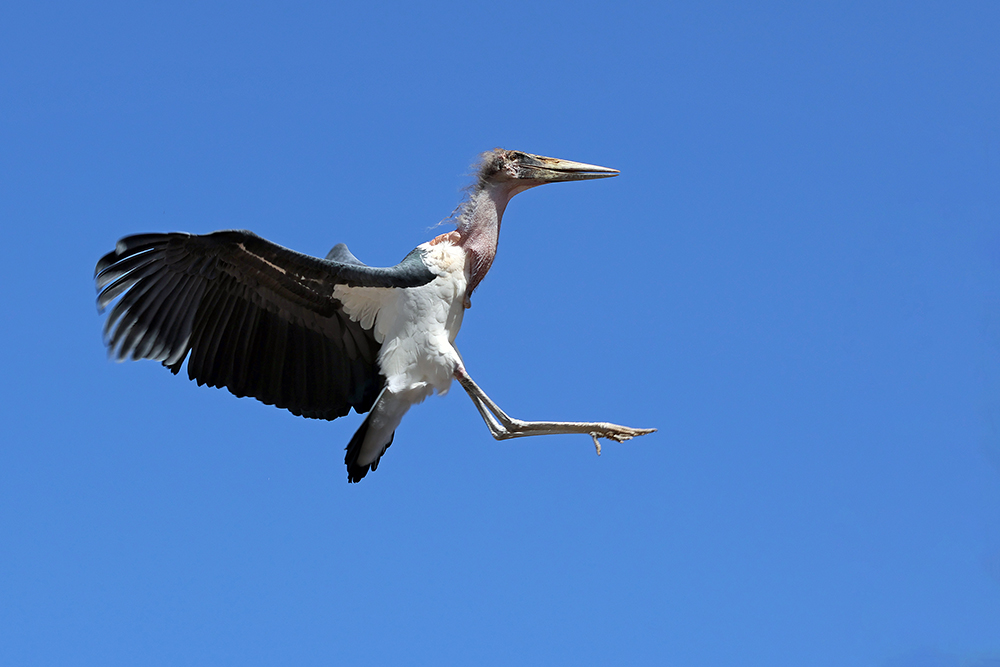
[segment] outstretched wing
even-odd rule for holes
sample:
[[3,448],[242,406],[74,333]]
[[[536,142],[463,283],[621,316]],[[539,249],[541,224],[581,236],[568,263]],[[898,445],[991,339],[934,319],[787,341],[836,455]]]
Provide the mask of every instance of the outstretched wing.
[[134,235],[124,238],[98,262],[95,273],[100,311],[121,296],[110,312],[103,331],[111,356],[119,360],[147,358],[157,360],[176,374],[187,357],[189,378],[214,387],[226,387],[236,396],[250,396],[305,417],[331,419],[346,415],[352,406],[358,413],[369,411],[384,382],[376,363],[380,345],[370,332],[349,318],[333,295],[335,285],[406,288],[425,284],[434,278],[416,250],[394,268],[367,267],[339,245],[326,260],[291,251],[247,231],[222,231],[200,236],[180,233]]

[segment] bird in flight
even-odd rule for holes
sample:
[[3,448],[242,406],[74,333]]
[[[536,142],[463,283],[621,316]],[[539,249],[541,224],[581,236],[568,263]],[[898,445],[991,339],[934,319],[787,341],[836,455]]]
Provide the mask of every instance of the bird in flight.
[[323,259],[301,254],[268,241],[248,231],[230,230],[201,235],[182,233],[152,233],[126,236],[96,264],[95,276],[101,313],[118,298],[105,321],[104,336],[112,359],[155,359],[176,375],[187,358],[187,375],[199,384],[226,388],[237,397],[249,396],[304,417],[331,420],[345,415],[352,409],[367,416],[345,449],[348,482],[357,482],[376,469],[406,411],[434,392],[445,393],[455,378],[471,398],[495,440],[547,434],[589,434],[600,454],[599,437],[621,442],[653,431],[600,422],[529,422],[509,417],[471,378],[454,343],[471,295],[489,270],[495,257],[502,216],[512,196],[546,183],[615,177],[619,172],[613,169],[497,148],[481,155],[475,182],[457,213],[458,228],[420,245],[395,266],[383,268],[364,265],[341,243]]

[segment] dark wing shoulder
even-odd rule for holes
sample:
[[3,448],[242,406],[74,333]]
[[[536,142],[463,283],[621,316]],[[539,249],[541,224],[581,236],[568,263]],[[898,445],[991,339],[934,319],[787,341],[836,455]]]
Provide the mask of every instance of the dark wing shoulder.
[[431,272],[423,261],[423,251],[419,248],[414,249],[398,264],[392,267],[372,267],[364,264],[353,255],[345,244],[341,243],[332,248],[325,260],[335,272],[340,282],[351,286],[374,287],[396,287],[401,288],[422,286],[437,277]]
[[102,311],[120,296],[108,315],[104,331],[111,355],[118,360],[152,358],[177,373],[187,357],[189,377],[201,384],[227,388],[236,396],[251,396],[303,416],[330,419],[344,415],[353,407],[360,413],[370,409],[384,381],[377,369],[378,344],[371,333],[345,315],[332,292],[337,284],[385,287],[405,287],[423,284],[434,278],[427,269],[410,261],[388,268],[367,267],[359,262],[315,258],[285,248],[246,231],[223,231],[200,236],[180,233],[134,235],[124,238],[96,264],[95,279],[99,290],[98,305]]

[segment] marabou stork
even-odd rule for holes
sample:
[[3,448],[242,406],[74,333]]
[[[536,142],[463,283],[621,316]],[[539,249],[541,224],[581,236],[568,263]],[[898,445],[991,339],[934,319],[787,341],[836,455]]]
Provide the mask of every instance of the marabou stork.
[[510,199],[519,192],[547,183],[612,177],[620,173],[614,169],[500,149],[482,154],[477,179],[457,213],[457,229],[418,246],[394,267],[380,268],[365,265],[340,243],[323,259],[299,254],[246,231],[227,230],[207,234],[155,233],[126,236],[97,263],[95,274],[100,311],[120,296],[103,329],[110,356],[118,360],[146,358],[159,361],[176,375],[186,358],[188,377],[200,384],[225,388],[238,397],[249,396],[304,417],[333,420],[350,412],[369,413],[346,447],[348,482],[357,482],[378,465],[406,411],[434,392],[446,393],[454,377],[465,388],[496,440],[546,434],[590,434],[600,454],[599,436],[621,442],[654,431],[603,423],[563,422],[527,422],[509,417],[472,381],[454,344],[472,293],[491,267],[496,252],[502,215]]

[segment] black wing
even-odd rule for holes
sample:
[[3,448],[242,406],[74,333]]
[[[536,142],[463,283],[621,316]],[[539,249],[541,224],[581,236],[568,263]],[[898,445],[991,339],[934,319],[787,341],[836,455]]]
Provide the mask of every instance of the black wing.
[[96,264],[95,279],[99,290],[98,305],[102,311],[117,297],[122,296],[108,316],[104,329],[110,355],[118,360],[147,358],[157,360],[176,374],[188,356],[188,376],[200,384],[227,388],[236,396],[250,396],[305,417],[331,419],[346,415],[352,406],[358,413],[369,411],[384,382],[376,363],[380,346],[370,332],[348,318],[333,295],[334,285],[405,288],[425,284],[434,278],[415,249],[395,268],[366,267],[345,249],[326,261],[292,251],[246,231],[222,231],[200,236],[181,233],[135,235],[124,238]]

